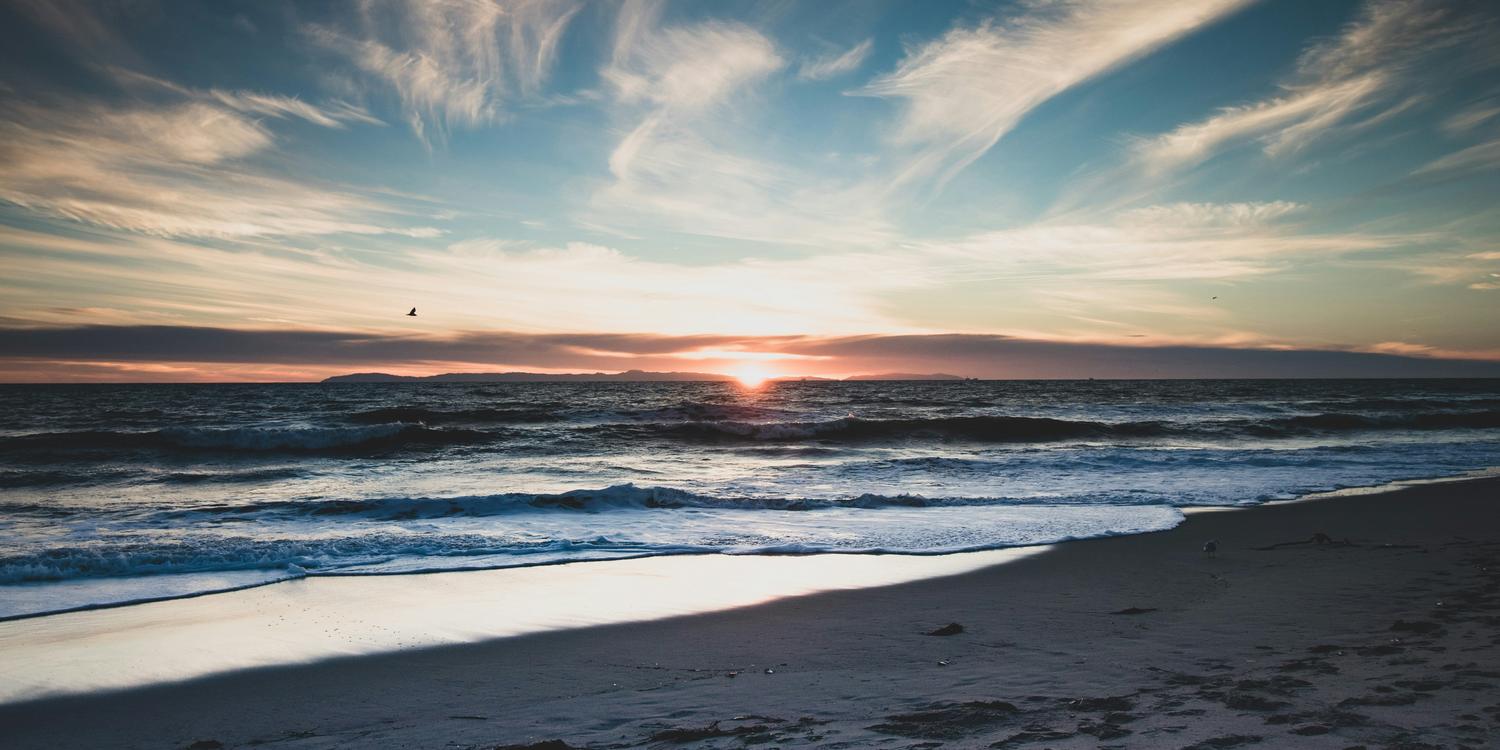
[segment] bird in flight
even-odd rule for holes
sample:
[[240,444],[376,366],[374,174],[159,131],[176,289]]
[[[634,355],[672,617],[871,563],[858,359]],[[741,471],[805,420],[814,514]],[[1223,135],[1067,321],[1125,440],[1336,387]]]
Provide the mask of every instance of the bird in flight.
[[406,315],[410,317],[417,317],[417,312],[414,306]]

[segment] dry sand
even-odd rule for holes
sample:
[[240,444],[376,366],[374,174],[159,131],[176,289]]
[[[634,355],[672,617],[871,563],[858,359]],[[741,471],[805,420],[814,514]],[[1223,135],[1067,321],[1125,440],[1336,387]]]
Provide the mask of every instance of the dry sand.
[[[229,674],[190,683],[0,706],[0,743],[9,748],[612,747],[934,747],[1350,748],[1500,747],[1500,479],[1484,479],[1366,495],[1198,514],[1170,532],[1063,544],[1038,556],[964,575],[886,587],[812,595],[711,614],[515,637],[475,644]],[[1340,543],[1272,545],[1305,540],[1324,531]],[[950,622],[963,625],[957,635],[926,635]],[[1207,538],[1221,542],[1216,559],[1199,551]]]

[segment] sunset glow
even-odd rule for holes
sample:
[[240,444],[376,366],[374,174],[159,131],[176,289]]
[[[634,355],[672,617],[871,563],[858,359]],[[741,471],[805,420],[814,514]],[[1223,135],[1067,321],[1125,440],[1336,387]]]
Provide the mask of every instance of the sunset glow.
[[771,370],[763,365],[752,363],[748,363],[726,370],[726,374],[732,375],[744,387],[753,389],[761,387],[770,379],[777,376]]
[[127,13],[107,3],[0,3],[0,135],[0,381],[311,380],[346,372],[745,372],[745,383],[778,376],[943,372],[976,377],[1295,375],[1307,369],[1287,352],[1341,363],[1318,376],[1500,373],[1500,230],[1490,197],[1500,192],[1500,115],[1494,99],[1497,10],[1483,3],[1264,0],[860,3],[834,14],[822,3],[735,3],[526,1],[283,4],[274,1]]
[[[1500,670],[1500,643],[1474,645],[1500,534],[1500,354],[1500,0],[0,0],[0,730],[8,749],[235,748],[285,740],[322,748],[918,747],[1295,745],[1476,747],[1485,744],[1474,675]],[[1364,658],[1396,630],[1414,658]],[[971,573],[922,585],[950,557]],[[778,566],[799,572],[802,587],[774,586]],[[1451,675],[1434,671],[1440,658],[1475,660]],[[676,599],[623,582],[650,577]],[[875,565],[907,574],[839,577]]]

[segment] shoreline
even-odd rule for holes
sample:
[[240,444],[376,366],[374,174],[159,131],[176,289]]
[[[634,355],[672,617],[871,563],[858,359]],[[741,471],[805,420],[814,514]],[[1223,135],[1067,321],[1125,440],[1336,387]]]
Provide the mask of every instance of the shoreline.
[[[834,550],[807,552],[733,552],[693,551],[645,553],[595,559],[562,559],[486,567],[455,567],[383,572],[342,572],[338,569],[306,571],[299,575],[287,573],[283,577],[185,593],[157,595],[15,614],[0,614],[0,624],[63,615],[92,612],[240,592],[266,586],[291,583],[309,578],[340,578],[397,577],[475,573],[490,573],[538,567],[620,562],[671,557],[692,558],[721,555],[741,556],[754,558],[848,556],[887,556],[899,558],[946,557],[998,551],[1040,549],[1053,545],[1107,537],[1154,533],[1160,530],[1153,529],[1064,539],[1040,544],[1013,544],[935,551]],[[1173,506],[1185,517],[1196,513],[1235,511],[1265,506],[1392,491],[1400,488],[1457,482],[1500,475],[1500,467],[1489,467],[1450,475],[1402,478],[1380,483],[1310,491],[1295,497],[1266,500],[1247,505],[1195,505]],[[0,704],[8,700],[0,689]]]
[[[831,591],[856,590],[919,581],[978,570],[1044,552],[1050,545],[935,555],[677,555],[453,572],[367,576],[311,576],[215,594],[0,622],[0,707],[37,700],[177,684],[252,670],[286,668],[333,660],[365,658],[572,630],[707,614]],[[212,651],[175,649],[177,643],[209,640],[216,645]],[[371,602],[400,602],[400,608],[374,608]],[[511,601],[528,602],[525,611],[513,611]]]
[[[1414,719],[1460,745],[1475,731],[1496,732],[1500,712],[1489,712],[1474,685],[1500,675],[1496,643],[1477,641],[1469,620],[1495,616],[1496,596],[1470,593],[1463,608],[1433,611],[1434,587],[1500,570],[1500,479],[1489,477],[1345,496],[1235,508],[1243,513],[1193,513],[1173,530],[1060,544],[1009,564],[893,585],[795,596],[728,610],[222,674],[188,682],[0,705],[0,722],[17,747],[178,747],[209,738],[228,747],[298,734],[295,747],[484,745],[559,739],[575,747],[612,743],[632,747],[673,728],[717,727],[698,746],[734,745],[747,736],[791,746],[840,741],[863,745],[901,737],[961,743],[1003,741],[1028,732],[1018,721],[1050,725],[1052,747],[1091,746],[1108,733],[1129,747],[1150,737],[1181,744],[1231,736],[1297,737],[1298,747],[1335,747],[1397,735]],[[1061,721],[1067,703],[1121,696],[1134,708]],[[1286,712],[1314,693],[1321,711],[1361,705],[1340,727]],[[1255,549],[1305,538],[1317,530],[1354,544]],[[1168,694],[1188,709],[1147,710],[1142,697]],[[1453,651],[1450,679],[1419,649]],[[1422,624],[1398,646],[1390,644],[1392,621]],[[953,621],[966,631],[948,638],[922,635]],[[1346,659],[1356,659],[1368,677],[1337,676]],[[1201,555],[1202,536],[1221,540],[1218,559]],[[67,715],[96,716],[88,729],[69,726]],[[1259,675],[1221,685],[1220,673]],[[1464,555],[1497,562],[1475,569]]]

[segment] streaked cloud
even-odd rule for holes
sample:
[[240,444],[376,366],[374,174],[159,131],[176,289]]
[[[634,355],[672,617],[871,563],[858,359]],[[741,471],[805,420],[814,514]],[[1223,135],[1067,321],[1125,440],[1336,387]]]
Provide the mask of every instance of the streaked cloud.
[[1443,130],[1450,135],[1461,135],[1473,130],[1483,124],[1490,122],[1500,115],[1500,106],[1493,99],[1474,104],[1444,119],[1442,123]]
[[[252,167],[247,160],[272,148],[276,136],[266,123],[237,108],[200,98],[166,104],[121,106],[72,101],[51,107],[14,103],[0,117],[0,199],[40,214],[107,227],[162,236],[233,237],[352,234],[431,234],[432,228],[406,226],[408,222],[388,222],[393,210],[370,198],[307,181],[269,174]],[[224,96],[247,108],[272,108],[332,127],[369,117],[356,108],[325,110],[284,98],[242,94]]]
[[1268,157],[1291,154],[1334,132],[1366,127],[1417,103],[1417,98],[1434,92],[1413,87],[1420,79],[1412,75],[1416,67],[1444,52],[1483,41],[1471,19],[1446,3],[1417,0],[1376,0],[1365,5],[1359,19],[1347,25],[1338,37],[1311,46],[1302,56],[1293,75],[1279,85],[1279,94],[1256,102],[1228,107],[1208,118],[1184,124],[1167,133],[1134,144],[1135,163],[1154,174],[1197,166],[1225,149],[1247,142],[1256,142]]
[[443,141],[452,127],[471,128],[498,121],[512,102],[537,95],[551,72],[563,34],[583,4],[570,0],[516,0],[504,3],[481,0],[407,0],[389,3],[362,3],[357,32],[330,25],[310,25],[306,31],[312,39],[338,54],[366,77],[396,93],[408,125],[425,145]]
[[109,22],[98,14],[96,5],[85,0],[12,0],[11,5],[39,28],[66,47],[80,60],[99,66],[117,65],[123,62],[136,63],[138,56],[129,43],[119,35]]
[[1248,0],[1208,0],[1186,3],[1169,0],[1107,0],[1103,2],[1063,1],[1024,5],[1026,14],[969,28],[954,28],[940,39],[912,48],[896,70],[871,81],[859,93],[901,100],[904,109],[891,138],[897,143],[917,149],[897,179],[903,181],[934,176],[942,183],[980,157],[1035,107],[1064,91],[1152,51],[1246,5]]
[[1305,210],[1305,205],[1287,201],[1273,201],[1256,203],[1241,202],[1224,204],[1208,203],[1180,203],[1150,206],[1123,212],[1120,218],[1124,224],[1169,225],[1182,227],[1223,226],[1262,226]]
[[873,49],[873,40],[867,39],[846,50],[804,60],[799,64],[797,75],[799,79],[819,81],[835,78],[852,72],[862,66]]
[[[1006,357],[1047,356],[1044,344],[1121,347],[1120,361],[1149,344],[1158,363],[1176,362],[1165,348],[1367,350],[1428,358],[1497,352],[1496,223],[1485,200],[1500,172],[1494,68],[1500,63],[1500,10],[1484,2],[1258,3],[1248,0],[1008,0],[985,4],[858,5],[714,3],[448,0],[200,7],[178,14],[139,4],[22,1],[0,6],[8,34],[38,38],[0,51],[0,328],[123,326],[114,333],[174,338],[142,327],[259,332],[243,344],[263,359],[278,356],[267,331],[336,334],[296,345],[404,356],[408,371],[481,366],[678,369],[750,361],[794,369],[1000,371]],[[342,363],[100,359],[58,351],[32,364],[82,378],[301,377]],[[0,378],[26,367],[15,357],[0,365]],[[883,351],[906,364],[880,366]]]
[[1416,176],[1478,172],[1500,169],[1500,138],[1465,148],[1430,162],[1411,173]]
[[719,103],[737,89],[782,68],[786,64],[771,41],[761,33],[741,23],[709,22],[683,26],[658,27],[655,6],[630,4],[622,10],[610,63],[600,74],[610,85],[616,98],[627,103],[649,103],[667,114],[697,113]]
[[209,96],[226,107],[242,113],[272,117],[281,119],[295,117],[320,126],[341,129],[351,122],[373,125],[384,125],[383,121],[370,115],[366,109],[343,102],[337,102],[330,106],[317,106],[294,97],[251,92],[224,91],[215,89],[209,92]]
[[[646,334],[532,334],[508,332],[456,332],[442,337],[374,335],[347,331],[261,330],[158,326],[89,326],[61,328],[0,329],[0,380],[24,379],[28,374],[47,373],[60,380],[95,378],[99,369],[134,380],[178,379],[200,373],[233,380],[237,364],[258,375],[264,362],[276,362],[281,371],[309,380],[371,366],[395,371],[460,369],[597,370],[615,372],[627,369],[711,372],[730,370],[747,359],[775,363],[797,374],[849,375],[896,371],[947,372],[991,378],[1162,377],[1354,377],[1493,376],[1500,373],[1500,361],[1452,357],[1429,347],[1384,341],[1371,352],[1238,347],[1172,346],[1059,342],[990,335],[859,336],[847,337],[675,337]],[[705,347],[717,347],[722,357],[701,356]]]
[[[483,326],[523,330],[606,330],[693,334],[837,333],[914,330],[879,309],[880,294],[924,284],[930,275],[918,259],[848,255],[775,260],[742,257],[712,264],[647,261],[598,244],[576,243],[555,247],[505,241],[465,240],[442,247],[407,248],[396,264],[385,257],[328,246],[317,252],[290,252],[274,243],[220,248],[161,238],[55,237],[38,232],[0,228],[0,247],[14,276],[0,280],[0,294],[36,323],[57,324],[92,319],[91,308],[106,307],[222,323],[256,320],[303,326],[425,330]],[[422,310],[419,320],[398,316],[413,305]],[[78,291],[60,296],[56,286],[70,286]]]
[[[1294,202],[1280,202],[1223,204],[1183,203],[1152,206],[1119,213],[1113,221],[1098,223],[1041,223],[1020,228],[979,233],[953,241],[933,243],[923,246],[932,257],[969,261],[953,265],[970,273],[996,274],[1012,278],[1051,279],[1058,285],[1074,286],[1086,279],[1147,280],[1228,279],[1265,274],[1303,254],[1322,257],[1410,245],[1431,239],[1416,234],[1320,233],[1281,224],[1280,220],[1296,214],[1302,207]],[[1097,314],[1107,314],[1113,307],[1108,300],[1096,300]]]
[[662,27],[659,4],[631,3],[623,7],[618,18],[612,56],[600,75],[608,84],[626,130],[609,157],[610,180],[593,192],[585,218],[590,223],[623,233],[653,228],[712,237],[831,247],[872,244],[889,237],[889,230],[872,198],[861,186],[819,175],[816,171],[758,157],[752,133],[736,122],[753,87],[786,68],[786,61],[767,36],[743,24],[712,22]]

